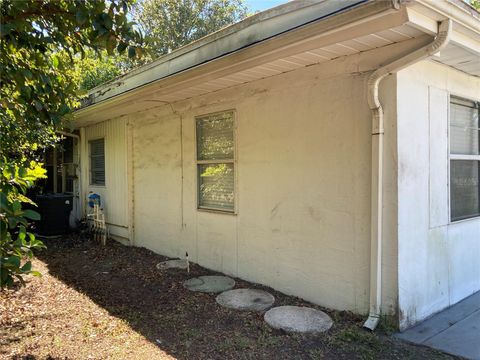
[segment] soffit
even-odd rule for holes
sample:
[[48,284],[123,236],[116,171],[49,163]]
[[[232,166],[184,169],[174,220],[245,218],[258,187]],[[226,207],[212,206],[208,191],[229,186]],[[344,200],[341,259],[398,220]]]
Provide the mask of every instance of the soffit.
[[[425,18],[426,14],[421,14],[418,8],[412,9],[408,8],[355,25],[320,34],[304,40],[295,42],[283,48],[275,48],[267,54],[260,52],[254,56],[250,54],[233,54],[231,59],[220,59],[215,62],[208,63],[167,80],[132,92],[127,99],[123,100],[119,97],[106,101],[101,107],[91,106],[78,112],[76,126],[82,126],[138,111],[139,105],[142,110],[158,106],[158,102],[172,103],[243,84],[278,75],[304,67],[322,63],[343,57],[370,51],[429,35],[433,37],[438,23],[435,19]],[[465,33],[457,23],[454,28],[451,43],[439,54],[431,59],[472,75],[480,77],[480,66],[479,55],[475,50],[475,44],[466,44]],[[216,69],[214,65],[223,61],[227,65]],[[213,70],[202,72],[202,68]],[[442,20],[440,15],[438,21]]]

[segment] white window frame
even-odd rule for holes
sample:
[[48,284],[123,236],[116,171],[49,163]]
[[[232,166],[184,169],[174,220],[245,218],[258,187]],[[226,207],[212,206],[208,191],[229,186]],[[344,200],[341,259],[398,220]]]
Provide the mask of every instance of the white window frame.
[[480,219],[480,215],[473,216],[460,219],[452,220],[452,212],[451,173],[451,164],[452,160],[465,160],[478,161],[480,166],[480,155],[475,155],[451,154],[451,105],[452,97],[455,97],[469,101],[479,104],[480,103],[480,99],[473,99],[468,96],[451,93],[449,93],[448,100],[448,150],[447,148],[448,154],[448,204],[449,210],[448,212],[449,216],[448,220],[449,224],[453,224]]
[[[105,137],[98,137],[94,138],[88,139],[87,146],[88,146],[89,162],[88,166],[89,170],[89,185],[93,187],[105,188],[107,184],[107,180],[106,161],[106,145],[107,145]],[[104,184],[99,184],[93,183],[92,174],[92,159],[91,146],[91,142],[99,140],[103,140],[104,144],[104,167],[105,179]]]
[[[194,135],[195,147],[194,156],[196,184],[196,207],[198,211],[210,212],[215,213],[231,215],[237,215],[238,194],[237,187],[238,170],[237,163],[237,114],[235,109],[228,109],[209,113],[201,114],[194,117]],[[197,152],[198,148],[197,127],[197,122],[203,118],[228,112],[232,112],[233,124],[233,138],[234,142],[233,151],[233,159],[204,160],[199,160]],[[199,165],[203,165],[207,164],[233,164],[234,174],[234,204],[232,210],[222,209],[200,205],[200,186]]]

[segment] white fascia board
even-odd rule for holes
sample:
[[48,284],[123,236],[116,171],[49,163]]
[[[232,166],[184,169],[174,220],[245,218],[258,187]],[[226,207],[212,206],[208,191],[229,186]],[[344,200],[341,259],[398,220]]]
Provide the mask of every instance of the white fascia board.
[[[453,18],[453,29],[451,37],[451,42],[469,51],[478,54],[480,57],[480,35],[470,34],[474,36],[467,35],[468,32],[461,28],[462,25],[457,22]],[[409,22],[412,26],[430,35],[435,35],[438,27],[438,23],[436,19],[427,16],[413,9],[408,8],[407,11]]]
[[469,11],[457,4],[456,1],[444,0],[418,0],[410,6],[407,5],[407,11],[409,23],[416,28],[428,34],[432,35],[436,34],[438,27],[438,22],[442,20],[450,18],[453,22],[453,29],[451,37],[451,42],[470,52],[480,56],[480,17],[472,15],[475,10]]

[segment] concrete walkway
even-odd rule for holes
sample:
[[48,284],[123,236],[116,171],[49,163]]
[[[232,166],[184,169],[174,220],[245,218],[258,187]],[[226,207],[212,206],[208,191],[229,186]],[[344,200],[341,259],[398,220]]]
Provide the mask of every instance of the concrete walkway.
[[480,291],[469,297],[414,327],[396,335],[400,339],[410,342],[434,348],[450,354],[464,357],[468,359],[480,360]]

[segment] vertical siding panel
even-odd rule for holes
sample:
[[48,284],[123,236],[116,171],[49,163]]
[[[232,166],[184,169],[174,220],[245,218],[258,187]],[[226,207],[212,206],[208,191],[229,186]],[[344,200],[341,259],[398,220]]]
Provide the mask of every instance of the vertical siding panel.
[[[110,234],[128,238],[128,208],[127,169],[126,122],[125,118],[117,118],[100,123],[85,128],[85,148],[83,152],[82,170],[86,175],[83,176],[84,186],[85,191],[83,196],[87,196],[90,191],[101,194],[107,221],[110,225]],[[89,154],[88,141],[101,137],[105,137],[105,160],[106,182],[106,186],[94,186],[90,185],[89,160]]]

